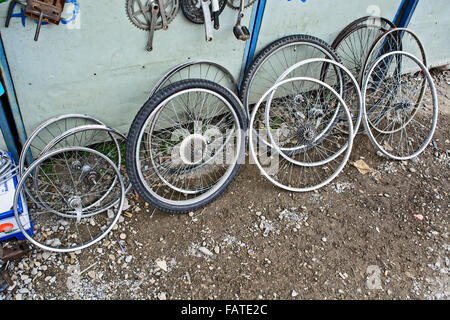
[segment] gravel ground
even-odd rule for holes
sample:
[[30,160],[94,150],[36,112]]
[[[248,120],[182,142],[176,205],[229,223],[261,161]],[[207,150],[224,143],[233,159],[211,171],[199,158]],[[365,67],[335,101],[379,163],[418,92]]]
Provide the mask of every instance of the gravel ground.
[[[6,268],[15,284],[0,296],[0,300],[47,299],[325,299],[450,299],[449,187],[450,73],[434,72],[439,95],[440,107],[439,121],[434,141],[419,158],[405,162],[395,162],[379,156],[366,136],[357,136],[350,162],[334,182],[316,192],[293,194],[276,188],[261,176],[254,165],[245,165],[227,192],[215,202],[201,210],[184,215],[167,214],[156,210],[133,195],[129,196],[125,210],[114,231],[99,243],[83,251],[70,254],[55,254],[35,248],[19,261],[11,261]],[[372,172],[363,175],[351,164],[362,159],[372,168]],[[14,239],[8,245],[17,244]]]

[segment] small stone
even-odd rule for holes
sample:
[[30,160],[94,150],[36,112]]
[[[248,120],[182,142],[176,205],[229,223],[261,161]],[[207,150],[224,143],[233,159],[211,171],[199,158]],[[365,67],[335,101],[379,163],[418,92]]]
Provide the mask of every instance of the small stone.
[[194,211],[193,213],[192,211],[188,213],[189,217],[193,217],[194,215]]
[[294,297],[298,296],[298,294],[294,289],[291,294],[292,297]]
[[218,254],[220,253],[220,249],[218,245],[216,245],[214,249],[215,253]]
[[166,272],[167,272],[167,264],[165,260],[161,260],[159,259],[155,261],[156,265],[161,269]]
[[130,255],[131,256],[127,256],[125,260],[127,262],[125,263],[130,263],[133,257]]
[[199,250],[199,251],[208,256],[213,256],[213,253],[211,251],[204,247],[200,247]]
[[160,292],[158,296],[159,300],[166,300],[167,298],[166,293],[164,292]]
[[96,278],[96,274],[95,271],[92,270],[88,272],[88,276],[92,279],[95,279]]
[[113,219],[115,216],[115,214],[113,210],[109,209],[108,211],[107,209],[107,214],[109,219]]
[[327,240],[327,238],[326,237],[322,237],[321,241],[322,240],[324,242],[328,241]]
[[126,235],[125,233],[121,233],[119,237],[120,237],[121,240],[125,240],[127,236]]
[[125,198],[123,205],[123,211],[125,211],[129,209],[130,207],[130,205],[127,198]]
[[409,168],[409,170],[410,172],[415,173],[417,170],[414,168],[413,167]]

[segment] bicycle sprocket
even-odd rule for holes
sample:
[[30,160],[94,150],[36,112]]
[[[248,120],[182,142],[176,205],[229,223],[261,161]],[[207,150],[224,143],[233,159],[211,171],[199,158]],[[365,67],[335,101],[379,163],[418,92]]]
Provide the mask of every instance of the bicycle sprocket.
[[[131,23],[138,28],[145,31],[149,31],[151,24],[151,9],[153,4],[159,2],[156,0],[126,0],[126,9],[127,15]],[[179,6],[179,0],[162,0],[163,5],[167,20],[167,25],[174,19],[178,12]],[[158,14],[158,18],[156,22],[155,30],[159,30],[163,28],[163,23],[162,19],[161,14]]]
[[[181,0],[181,9],[185,17],[190,21],[196,24],[203,24],[204,22],[203,10],[202,9],[200,0]],[[219,15],[223,11],[227,3],[227,0],[219,0]]]

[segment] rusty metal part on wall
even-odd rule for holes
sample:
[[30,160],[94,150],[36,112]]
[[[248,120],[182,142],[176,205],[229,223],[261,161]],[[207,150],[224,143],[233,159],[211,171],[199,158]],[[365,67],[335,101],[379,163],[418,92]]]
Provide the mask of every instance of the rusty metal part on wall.
[[6,21],[5,27],[8,27],[12,14],[13,9],[15,4],[21,5],[25,7],[25,16],[32,17],[30,18],[38,19],[38,23],[36,31],[34,40],[38,41],[41,26],[43,22],[46,22],[58,25],[61,19],[61,15],[64,9],[65,4],[65,0],[29,0],[25,3],[22,1],[16,0],[12,0],[10,4]]

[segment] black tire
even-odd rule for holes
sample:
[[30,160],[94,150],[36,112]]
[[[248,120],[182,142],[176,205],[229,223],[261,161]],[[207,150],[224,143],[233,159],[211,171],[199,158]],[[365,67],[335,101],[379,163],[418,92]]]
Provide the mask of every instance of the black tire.
[[353,28],[365,22],[375,18],[376,19],[380,19],[381,23],[385,25],[387,29],[390,28],[395,28],[395,25],[389,20],[383,17],[366,16],[361,18],[360,18],[352,22],[344,28],[341,31],[333,42],[331,46],[333,49],[337,49],[337,44],[341,42],[348,32],[351,32]]
[[[197,24],[204,24],[204,20],[203,13],[201,7],[197,9],[197,8],[193,9],[192,7],[192,3],[189,2],[193,0],[180,0],[180,5],[183,15],[191,22]],[[219,0],[219,15],[222,13],[227,4],[227,0]],[[210,18],[213,19],[213,17]]]
[[207,205],[219,197],[229,186],[236,176],[243,162],[245,155],[245,137],[242,137],[242,143],[240,147],[239,155],[229,176],[219,188],[209,196],[195,203],[187,205],[176,205],[167,203],[157,198],[150,193],[139,176],[136,155],[138,142],[140,133],[147,120],[151,115],[153,110],[169,97],[181,91],[194,88],[205,89],[215,92],[225,99],[231,105],[237,116],[241,130],[245,130],[246,122],[246,116],[239,102],[233,94],[227,89],[211,81],[200,79],[188,79],[173,83],[159,90],[152,96],[148,100],[139,111],[131,125],[127,141],[126,150],[127,172],[134,189],[144,200],[160,210],[171,213],[185,213],[199,209]]
[[286,46],[291,45],[297,43],[307,43],[315,45],[320,47],[332,57],[337,62],[342,63],[339,57],[329,44],[319,38],[307,35],[300,34],[298,35],[292,35],[284,37],[272,42],[260,51],[249,67],[246,71],[241,85],[239,89],[239,97],[243,103],[247,111],[249,111],[247,103],[247,98],[250,87],[252,80],[255,76],[260,67],[272,53]]

